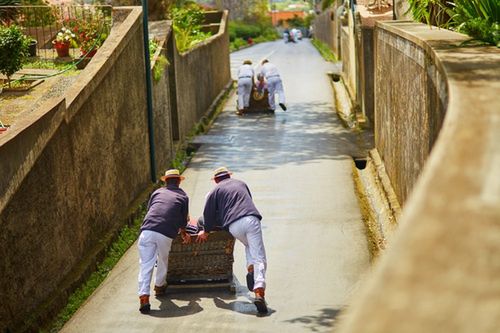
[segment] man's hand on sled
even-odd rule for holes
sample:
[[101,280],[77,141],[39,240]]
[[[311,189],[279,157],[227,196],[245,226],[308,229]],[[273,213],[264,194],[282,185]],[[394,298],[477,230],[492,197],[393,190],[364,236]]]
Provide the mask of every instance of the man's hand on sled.
[[182,244],[189,244],[191,241],[191,236],[183,229],[181,229],[181,232]]
[[196,240],[197,243],[201,243],[205,242],[208,238],[208,233],[207,233],[203,230],[199,232],[198,232]]

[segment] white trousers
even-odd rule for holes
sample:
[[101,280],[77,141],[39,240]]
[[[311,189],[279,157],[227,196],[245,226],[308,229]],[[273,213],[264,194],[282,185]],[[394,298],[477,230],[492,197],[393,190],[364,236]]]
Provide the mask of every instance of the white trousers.
[[168,268],[168,258],[171,246],[173,240],[160,233],[148,230],[143,230],[139,237],[138,244],[140,269],[138,279],[138,295],[150,295],[150,286],[155,263],[157,263],[157,267],[155,279],[155,286],[161,286],[165,285]]
[[277,76],[272,76],[274,77],[270,77],[267,79],[268,87],[268,97],[269,105],[272,110],[276,110],[275,99],[275,95],[277,92],[279,99],[279,103],[285,104],[285,97],[284,90],[281,78]]
[[259,288],[266,288],[265,275],[267,267],[266,255],[263,240],[260,220],[254,216],[247,216],[237,220],[229,225],[229,232],[245,246],[247,266],[254,265],[254,289]]
[[250,95],[252,90],[253,78],[239,78],[238,81],[238,109],[241,110],[246,107],[249,107]]

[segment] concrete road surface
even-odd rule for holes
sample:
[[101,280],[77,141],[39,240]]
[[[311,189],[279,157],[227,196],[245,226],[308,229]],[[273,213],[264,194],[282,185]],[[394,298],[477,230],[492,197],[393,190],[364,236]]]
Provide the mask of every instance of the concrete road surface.
[[263,233],[268,259],[267,284],[267,299],[271,314],[257,318],[252,295],[245,287],[245,267],[243,246],[236,242],[234,270],[238,292],[218,291],[171,293],[160,299],[153,298],[151,315],[139,314],[137,291],[138,257],[135,245],[129,250],[99,289],[65,326],[61,332],[292,332],[326,332],[331,331],[338,313],[347,303],[369,267],[369,255],[359,208],[354,193],[351,172],[351,156],[363,153],[356,136],[345,130],[339,122],[333,109],[333,97],[326,73],[333,66],[323,60],[307,39],[297,44],[285,44],[281,41],[262,44],[231,54],[233,70],[247,57],[256,62],[266,57],[276,64],[281,71],[287,96],[288,112],[277,110],[274,115],[261,114],[239,117],[234,114],[236,96],[232,96],[226,105],[225,109],[208,134],[197,138],[200,148],[185,174],[186,180],[181,184],[191,198],[190,213],[196,217],[202,212],[204,197],[213,185],[211,180],[212,170],[219,166],[226,166],[234,172],[233,176],[248,182],[257,206],[263,216]]

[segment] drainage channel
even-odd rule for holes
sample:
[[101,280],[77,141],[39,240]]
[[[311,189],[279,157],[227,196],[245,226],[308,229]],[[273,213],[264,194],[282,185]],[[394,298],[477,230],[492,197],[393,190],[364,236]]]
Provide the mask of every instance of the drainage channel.
[[335,98],[335,107],[337,114],[346,127],[352,129],[356,128],[357,124],[355,115],[352,104],[351,99],[339,73],[329,72],[327,74],[329,78],[334,92]]
[[363,170],[366,168],[367,162],[367,158],[365,157],[352,157],[355,165],[358,170]]

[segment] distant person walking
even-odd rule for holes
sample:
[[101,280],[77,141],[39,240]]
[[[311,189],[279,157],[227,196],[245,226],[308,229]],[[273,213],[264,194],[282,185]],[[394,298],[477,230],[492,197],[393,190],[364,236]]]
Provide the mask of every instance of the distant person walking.
[[288,28],[286,28],[283,33],[283,39],[285,43],[288,43],[289,41],[290,36],[290,32]]
[[244,109],[249,107],[250,97],[252,90],[254,74],[254,70],[252,66],[252,62],[249,60],[245,60],[238,70],[238,114],[242,113]]
[[149,300],[152,275],[155,264],[157,262],[157,267],[155,279],[155,295],[158,296],[165,294],[166,284],[166,279],[168,268],[168,257],[173,239],[181,232],[183,243],[190,243],[190,238],[185,229],[188,222],[189,216],[188,208],[189,200],[186,194],[179,186],[184,177],[180,176],[179,170],[175,169],[171,169],[166,171],[161,180],[165,182],[166,186],[160,188],[153,192],[148,203],[148,211],[140,228],[141,232],[138,242],[139,255],[140,259],[140,269],[138,279],[139,286],[138,291],[140,302],[140,313],[147,313],[151,310]]
[[279,98],[279,105],[285,112],[287,109],[285,103],[285,97],[284,90],[281,78],[278,71],[277,67],[266,59],[262,61],[261,73],[266,79],[268,87],[268,99],[270,108],[274,111],[276,107],[275,102],[275,94],[278,94]]
[[216,227],[221,227],[228,231],[245,246],[246,259],[247,263],[247,288],[255,293],[255,298],[254,302],[259,313],[267,313],[268,311],[265,299],[265,289],[266,287],[265,276],[267,265],[266,255],[262,236],[261,221],[262,217],[253,202],[249,188],[243,181],[231,178],[231,174],[226,167],[222,167],[215,170],[213,179],[217,185],[207,196],[203,214],[205,230],[199,232],[197,241],[202,242],[208,238],[208,233]]

